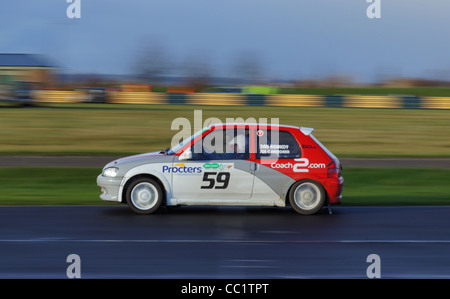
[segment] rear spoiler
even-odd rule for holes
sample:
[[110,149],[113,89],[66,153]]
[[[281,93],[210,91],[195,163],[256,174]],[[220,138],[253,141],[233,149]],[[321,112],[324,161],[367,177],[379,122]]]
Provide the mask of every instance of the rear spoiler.
[[304,127],[300,127],[300,130],[304,135],[309,136],[314,130],[314,128]]

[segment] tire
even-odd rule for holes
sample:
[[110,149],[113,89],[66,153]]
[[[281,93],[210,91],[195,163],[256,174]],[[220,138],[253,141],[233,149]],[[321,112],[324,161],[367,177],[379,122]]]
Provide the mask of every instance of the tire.
[[289,193],[289,201],[294,210],[299,213],[305,215],[311,215],[316,213],[323,207],[326,198],[325,193],[323,186],[319,183],[315,181],[311,180],[303,180],[295,183],[292,187]]
[[129,186],[126,191],[126,201],[129,207],[135,212],[139,214],[150,214],[156,211],[160,207],[162,202],[163,194],[161,187],[157,182],[152,179],[148,178],[139,178],[132,182]]

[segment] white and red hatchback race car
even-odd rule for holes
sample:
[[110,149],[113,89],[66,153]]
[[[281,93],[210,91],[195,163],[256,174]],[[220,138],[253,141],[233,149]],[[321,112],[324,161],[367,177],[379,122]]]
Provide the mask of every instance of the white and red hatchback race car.
[[289,205],[298,213],[307,215],[316,213],[325,205],[340,203],[344,181],[339,160],[313,136],[311,128],[264,124],[230,123],[211,125],[199,131],[173,148],[162,151],[121,158],[106,165],[96,180],[102,191],[101,200],[127,203],[132,210],[140,214],[150,214],[161,206],[198,205],[273,206],[283,207]]

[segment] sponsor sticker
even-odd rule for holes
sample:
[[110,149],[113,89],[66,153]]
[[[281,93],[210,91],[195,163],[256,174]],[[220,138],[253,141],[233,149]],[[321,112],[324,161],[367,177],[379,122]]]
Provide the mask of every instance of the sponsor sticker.
[[220,169],[226,171],[230,171],[234,169],[234,163],[221,163],[222,168]]
[[204,163],[203,166],[204,169],[210,170],[215,169],[213,170],[227,171],[232,171],[230,170],[234,169],[234,163]]
[[205,163],[204,165],[203,163],[203,168],[208,169],[217,169],[221,166],[220,165],[219,163]]
[[309,169],[325,169],[326,165],[323,163],[312,163],[310,164],[308,159],[306,158],[299,158],[293,160],[298,163],[295,163],[288,162],[286,163],[277,163],[275,162],[271,164],[271,168],[278,169],[292,169],[294,173],[295,172],[309,172]]
[[164,173],[183,174],[199,174],[203,171],[202,167],[200,167],[186,166],[185,163],[178,163],[173,166],[164,165],[162,168],[162,172]]

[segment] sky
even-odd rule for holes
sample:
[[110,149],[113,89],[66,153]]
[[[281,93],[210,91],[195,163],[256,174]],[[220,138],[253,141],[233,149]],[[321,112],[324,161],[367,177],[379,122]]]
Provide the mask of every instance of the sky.
[[130,74],[135,72],[141,54],[152,47],[161,48],[174,68],[190,60],[203,61],[213,72],[215,76],[229,76],[239,57],[250,57],[258,61],[265,76],[280,80],[316,78],[338,75],[348,75],[359,81],[374,81],[386,76],[419,77],[450,80],[450,1],[438,0],[379,0],[381,18],[369,18],[366,12],[372,0],[130,0],[80,0],[81,18],[68,18],[66,12],[71,0],[0,0],[0,53],[36,53],[45,55],[65,73]]

